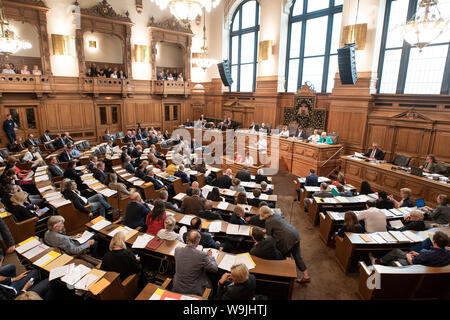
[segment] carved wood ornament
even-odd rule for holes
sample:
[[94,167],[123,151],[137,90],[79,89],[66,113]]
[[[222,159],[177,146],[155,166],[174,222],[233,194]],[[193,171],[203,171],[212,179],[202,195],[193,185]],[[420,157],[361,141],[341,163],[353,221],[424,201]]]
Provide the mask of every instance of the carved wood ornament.
[[[111,35],[115,35],[121,39],[123,44],[123,63],[124,71],[128,78],[132,78],[131,53],[131,29],[132,23],[128,11],[123,15],[116,12],[106,0],[103,0],[96,5],[90,8],[80,8],[81,18],[81,29],[76,31],[76,44],[79,63],[79,72],[82,77],[86,72],[84,49],[84,41],[83,36],[86,31],[94,31]],[[77,0],[74,4],[78,6]]]

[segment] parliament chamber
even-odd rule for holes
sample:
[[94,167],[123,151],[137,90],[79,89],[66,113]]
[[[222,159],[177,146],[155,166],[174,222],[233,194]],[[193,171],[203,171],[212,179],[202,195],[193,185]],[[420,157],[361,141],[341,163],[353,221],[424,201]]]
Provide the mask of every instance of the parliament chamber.
[[[450,26],[450,0],[203,0],[0,0],[0,116],[3,125],[0,136],[0,300],[100,301],[105,300],[229,300],[266,304],[266,300],[450,300]],[[419,24],[428,11],[443,19],[434,23],[434,38],[423,34],[418,41],[405,24]]]

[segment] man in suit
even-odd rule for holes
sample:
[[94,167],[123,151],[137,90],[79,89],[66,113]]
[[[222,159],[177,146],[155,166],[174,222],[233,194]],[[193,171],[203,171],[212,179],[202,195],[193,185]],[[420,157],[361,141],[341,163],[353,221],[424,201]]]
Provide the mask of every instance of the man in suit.
[[110,133],[109,129],[106,129],[105,131],[105,135],[103,136],[103,140],[106,141],[113,141],[114,143],[114,139],[113,137]]
[[372,144],[372,148],[363,156],[370,158],[368,159],[377,160],[383,160],[384,156],[383,150],[379,149],[378,143],[374,142]]
[[16,135],[14,130],[15,126],[14,120],[12,118],[11,114],[6,115],[6,119],[3,124],[3,129],[11,145],[16,139]]
[[168,200],[169,195],[167,191],[166,190],[162,190],[161,192],[160,190],[160,199],[164,204],[166,209],[171,210],[177,212],[179,212],[179,209],[174,205],[170,202]]
[[64,174],[64,170],[58,165],[58,161],[56,157],[57,156],[52,156],[50,162],[50,164],[48,168],[53,177],[63,176]]
[[304,129],[300,127],[299,126],[295,134],[295,138],[300,139],[306,140],[307,138],[307,136],[306,131],[302,130]]
[[217,212],[212,210],[213,205],[212,201],[208,200],[206,200],[204,204],[205,208],[206,209],[199,212],[198,212],[197,216],[203,219],[212,220],[223,220],[223,219],[220,213]]
[[131,156],[132,159],[134,159],[134,166],[136,167],[140,165],[141,164],[141,160],[140,157],[141,157],[143,153],[142,151],[142,147],[141,145],[137,145],[136,148],[133,149],[130,156]]
[[36,142],[34,140],[34,135],[30,133],[27,140],[25,140],[24,145],[27,149],[30,146],[37,146]]
[[158,141],[157,135],[153,132],[150,134],[149,143],[152,144],[156,144]]
[[255,176],[255,183],[259,184],[263,181],[269,183],[268,177],[264,175],[264,170],[261,168],[257,170],[257,174]]
[[84,186],[83,182],[80,177],[83,175],[83,172],[75,169],[76,165],[75,161],[70,161],[67,166],[67,168],[64,172],[63,176],[68,179],[73,180],[75,181],[78,187],[78,189],[82,190],[86,189],[85,184]]
[[60,137],[62,136],[58,134],[56,138],[54,139],[53,144],[56,150],[64,148],[65,145],[64,140]]
[[158,179],[157,178],[151,167],[147,169],[147,174],[144,180],[147,182],[152,182],[156,191],[160,189],[165,188],[165,186],[163,182],[162,182]]
[[[199,217],[195,217],[190,221],[191,230],[199,232],[201,237],[200,241],[200,245],[205,248],[209,248],[220,249],[220,242],[214,240],[210,234],[206,232],[202,232],[201,230],[202,226],[202,222],[200,218]],[[186,242],[188,233],[187,232],[182,235],[183,240]]]
[[192,127],[193,125],[192,121],[189,120],[189,117],[183,125],[187,127]]
[[103,184],[105,183],[106,176],[107,176],[105,172],[104,173],[105,167],[105,163],[102,161],[98,161],[96,167],[93,172],[93,177],[98,180]]
[[[8,227],[1,217],[0,220],[0,242],[4,243],[5,245],[6,250],[6,254],[10,254],[14,252],[15,246],[15,242],[13,237]],[[1,262],[5,252],[3,250],[3,246],[0,246],[0,262]]]
[[91,154],[89,158],[88,170],[93,173],[95,168],[98,161],[97,155],[96,157],[94,154]]
[[[196,189],[200,189],[199,184],[197,181],[193,181],[191,185],[187,188],[186,193],[188,196],[192,196],[192,190]],[[200,191],[200,197],[203,198],[204,198],[202,193]]]
[[134,140],[132,136],[132,132],[131,131],[127,131],[127,135],[122,139],[122,142],[125,143],[134,142]]
[[232,183],[232,171],[229,167],[223,175],[221,175],[217,180],[217,187],[221,188],[228,189],[231,187]]
[[200,198],[200,190],[198,189],[193,189],[192,192],[192,196],[189,196],[184,199],[182,205],[180,209],[181,213],[186,214],[196,214],[201,211],[206,209],[205,208],[205,199]]
[[126,156],[125,159],[125,161],[122,166],[128,173],[135,174],[136,169],[131,163],[131,158],[130,156]]
[[251,175],[249,169],[248,171],[248,166],[243,166],[243,169],[238,171],[235,177],[241,181],[246,182],[250,182],[251,180]]
[[51,141],[52,139],[50,135],[50,131],[49,130],[45,130],[44,134],[41,136],[40,141],[43,143]]
[[250,126],[249,125],[249,130],[259,131],[259,129],[260,129],[258,124],[256,124],[253,120]]
[[129,203],[127,204],[125,217],[123,221],[124,225],[134,229],[138,227],[142,227],[143,229],[141,231],[145,232],[147,228],[146,223],[145,225],[147,214],[151,211],[147,204],[143,201],[139,193],[135,192],[135,193],[131,194]]
[[310,171],[310,175],[307,176],[305,180],[305,186],[319,186],[318,180],[318,176],[315,173],[315,169],[311,168]]
[[[101,194],[96,194],[88,198],[83,197],[80,192],[77,188],[77,183],[74,181],[67,181],[65,187],[66,187],[64,193],[65,198],[71,201],[78,210],[88,214],[91,218],[94,212],[98,210],[101,216],[106,217],[106,213],[110,211],[112,208],[110,205]],[[87,205],[91,205],[90,209],[86,208]]]
[[264,132],[268,134],[270,134],[270,129],[264,122],[262,123],[261,124],[259,131]]
[[68,146],[64,146],[64,150],[61,153],[58,158],[59,158],[59,162],[68,162],[72,160],[72,156],[71,156],[69,147]]
[[174,275],[172,290],[175,292],[186,294],[202,295],[204,290],[212,287],[210,280],[205,272],[210,272],[215,273],[218,269],[216,262],[212,255],[212,251],[204,252],[196,249],[202,237],[198,231],[189,231],[186,238],[187,246],[182,248],[178,246],[175,250],[175,277]]
[[176,171],[173,176],[180,177],[182,181],[182,183],[189,183],[190,181],[190,179],[188,175],[184,172],[184,165],[180,164],[178,167],[178,171]]
[[227,130],[227,126],[223,123],[225,122],[220,122],[219,127],[218,125],[218,129],[222,131],[226,131]]
[[255,242],[255,244],[250,251],[250,254],[258,257],[262,259],[271,260],[284,260],[284,256],[277,248],[275,239],[270,235],[266,237],[262,229],[255,226],[252,230],[251,234]]

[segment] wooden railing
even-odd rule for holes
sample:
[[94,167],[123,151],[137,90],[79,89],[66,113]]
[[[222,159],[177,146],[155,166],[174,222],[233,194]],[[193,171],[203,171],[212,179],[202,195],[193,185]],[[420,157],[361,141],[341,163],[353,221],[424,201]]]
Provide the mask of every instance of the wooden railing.
[[74,93],[93,94],[97,96],[100,94],[120,94],[125,97],[129,94],[151,94],[168,96],[169,95],[183,95],[187,96],[191,94],[191,87],[189,81],[171,81],[119,79],[107,78],[83,77],[71,77],[41,76],[13,74],[0,74],[0,96],[4,93],[34,93],[39,96],[45,93]]

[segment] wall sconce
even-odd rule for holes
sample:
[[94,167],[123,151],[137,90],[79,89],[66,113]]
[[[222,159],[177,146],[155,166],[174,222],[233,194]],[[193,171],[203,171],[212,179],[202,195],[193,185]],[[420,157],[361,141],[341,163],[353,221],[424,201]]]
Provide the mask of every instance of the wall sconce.
[[267,40],[263,41],[260,41],[259,44],[259,48],[258,61],[262,61],[269,60],[272,54],[273,41],[271,40]]
[[351,43],[355,43],[356,47],[356,50],[363,50],[365,49],[367,30],[367,23],[363,23],[365,24],[360,24],[350,25],[344,26],[343,30],[342,30],[340,42],[340,47],[344,47],[346,43],[347,44]]
[[70,56],[76,56],[75,43],[75,38],[72,36],[55,34],[51,34],[52,47],[53,51],[53,55]]
[[94,40],[89,40],[89,48],[97,49],[95,48],[97,48],[97,42]]

